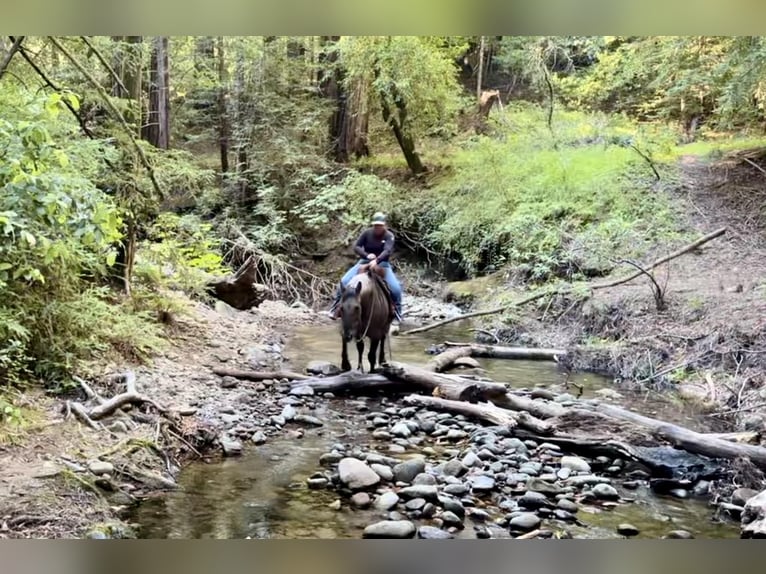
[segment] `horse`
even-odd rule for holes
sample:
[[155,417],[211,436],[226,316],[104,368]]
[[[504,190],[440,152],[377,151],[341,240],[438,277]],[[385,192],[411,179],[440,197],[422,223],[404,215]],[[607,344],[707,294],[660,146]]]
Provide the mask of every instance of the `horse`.
[[363,372],[362,359],[365,345],[364,338],[370,338],[370,349],[368,355],[370,366],[370,372],[374,372],[376,364],[376,353],[379,349],[378,365],[385,364],[385,341],[394,317],[388,288],[380,272],[374,274],[366,264],[360,269],[360,273],[355,276],[342,291],[341,308],[342,362],[341,367],[344,372],[351,370],[347,345],[355,339],[358,353],[358,370]]

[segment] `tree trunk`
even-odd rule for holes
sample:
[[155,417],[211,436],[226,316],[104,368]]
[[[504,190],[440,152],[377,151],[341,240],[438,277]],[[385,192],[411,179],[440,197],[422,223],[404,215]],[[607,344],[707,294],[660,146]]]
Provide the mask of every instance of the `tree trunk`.
[[476,93],[477,101],[481,102],[482,88],[482,84],[484,69],[485,36],[480,37],[479,53],[479,57],[477,75]]
[[481,357],[488,358],[502,359],[541,360],[554,360],[566,354],[565,350],[538,348],[514,347],[508,347],[492,345],[468,344],[460,343],[446,342],[447,347],[460,348],[466,348],[468,354],[463,356]]
[[207,285],[207,292],[213,297],[226,303],[237,310],[246,310],[259,305],[265,300],[268,294],[268,289],[264,286],[257,283],[257,266],[252,256],[243,264],[237,272],[230,276],[211,282]]
[[227,107],[228,97],[227,83],[228,79],[226,71],[225,58],[225,51],[224,36],[219,36],[216,42],[219,86],[218,103],[219,125],[219,143],[221,167],[222,174],[226,174],[229,170],[228,152],[229,140],[229,124]]
[[0,60],[0,78],[1,80],[6,71],[12,59],[15,54],[20,48],[26,36],[19,36],[14,39],[12,44],[7,53],[3,54]]
[[152,49],[149,94],[149,110],[142,134],[144,138],[154,146],[161,149],[169,149],[169,72],[168,49],[168,37],[160,36],[154,38]]
[[386,96],[381,93],[381,102],[383,118],[386,123],[390,126],[401,149],[405,157],[408,167],[414,175],[419,175],[425,172],[426,169],[415,149],[414,141],[411,135],[406,132],[406,123],[407,113],[406,104],[398,95],[394,95],[394,103],[398,111],[397,115],[392,114],[392,111],[386,100]]

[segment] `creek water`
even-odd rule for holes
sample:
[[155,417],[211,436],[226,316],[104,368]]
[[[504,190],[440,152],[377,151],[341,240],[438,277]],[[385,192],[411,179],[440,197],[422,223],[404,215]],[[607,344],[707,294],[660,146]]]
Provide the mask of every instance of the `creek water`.
[[[178,491],[143,501],[131,519],[140,525],[139,534],[142,538],[360,538],[365,526],[381,518],[373,511],[350,510],[345,503],[339,511],[329,506],[339,497],[331,490],[308,490],[305,480],[319,469],[318,457],[337,443],[370,443],[365,419],[359,413],[360,404],[367,404],[371,408],[391,406],[388,398],[371,399],[317,400],[319,406],[314,414],[326,423],[320,431],[309,430],[301,440],[275,438],[238,458],[208,463],[193,463],[181,472]],[[618,538],[617,525],[628,522],[640,530],[639,538],[658,538],[672,530],[687,530],[698,538],[739,538],[739,527],[734,522],[711,522],[712,508],[703,500],[659,496],[643,487],[636,491],[620,491],[621,495],[635,499],[633,504],[622,504],[610,510],[584,505],[577,516],[586,526],[565,526],[575,538]],[[311,326],[296,330],[284,350],[291,369],[300,370],[311,360],[339,361],[339,341],[335,325]],[[555,364],[545,362],[490,360],[479,361],[489,378],[510,383],[515,388],[560,385],[566,377]],[[453,324],[440,329],[412,336],[392,338],[392,359],[420,365],[428,360],[424,349],[447,340],[467,340],[467,325]],[[645,414],[704,430],[704,419],[660,397],[623,394],[622,404]],[[612,384],[608,379],[590,374],[576,374],[569,378],[583,387],[583,397],[593,396],[596,391]],[[476,538],[468,519],[465,528],[457,537]],[[493,537],[510,536],[499,530],[493,530]]]

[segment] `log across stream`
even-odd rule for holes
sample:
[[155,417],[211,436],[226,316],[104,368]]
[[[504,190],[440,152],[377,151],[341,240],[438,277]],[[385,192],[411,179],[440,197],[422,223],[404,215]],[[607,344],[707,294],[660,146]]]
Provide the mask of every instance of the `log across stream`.
[[[389,443],[373,436],[375,412],[391,418],[390,426],[407,419],[399,416],[403,409],[422,406],[435,413],[443,412],[445,402],[450,417],[457,416],[467,428],[515,426],[515,431],[523,438],[537,438],[537,445],[547,440],[565,452],[577,451],[590,459],[602,455],[605,440],[590,445],[580,434],[576,445],[571,438],[556,438],[546,420],[559,415],[556,409],[569,408],[569,404],[543,400],[526,393],[507,394],[507,388],[488,382],[455,378],[456,371],[436,375],[432,370],[434,357],[423,352],[432,343],[461,339],[458,325],[448,333],[439,331],[394,341],[393,363],[385,376],[369,375],[362,379],[353,375],[341,379],[307,380],[317,391],[313,396],[298,396],[295,408],[325,422],[319,430],[287,422],[283,435],[252,449],[241,458],[216,463],[191,465],[181,476],[180,490],[142,505],[133,518],[143,526],[142,537],[195,537],[360,538],[364,527],[382,517],[375,508],[352,509],[348,498],[334,490],[306,488],[307,481],[323,472],[318,459],[344,446],[349,454],[377,451],[388,456]],[[699,538],[739,537],[739,528],[735,522],[711,523],[711,510],[704,500],[659,496],[642,486],[636,490],[620,490],[622,496],[635,498],[637,502],[604,508],[583,503],[576,522],[566,526],[574,537],[600,538],[619,537],[618,526],[628,522],[640,531],[639,537],[662,537],[672,528],[687,530]],[[528,360],[479,359],[485,375],[499,381],[510,381],[512,390],[542,386],[560,394],[565,377],[553,363]],[[301,374],[311,360],[337,361],[336,329],[311,327],[297,333],[285,350],[286,370]],[[682,425],[694,431],[705,431],[704,420],[655,398],[640,397],[633,403],[627,394],[619,406],[639,406],[642,414]],[[392,456],[402,459],[430,452],[427,457],[445,460],[453,450],[463,456],[465,445],[427,440]],[[354,380],[379,389],[371,396],[357,396],[356,390],[331,400],[320,395],[339,383],[354,385]],[[610,386],[609,382],[593,375],[576,375],[571,379],[583,388],[582,399],[596,398],[598,389]],[[465,527],[453,533],[457,538],[476,538],[475,528],[485,527],[471,516],[465,518]],[[490,504],[482,507],[492,521],[501,521],[504,511]],[[526,413],[507,407],[524,406],[526,400],[540,404]],[[286,395],[264,396],[263,400],[275,401],[275,414],[283,408],[276,402]],[[297,426],[306,430],[298,443],[292,434]],[[306,385],[306,379],[297,378],[288,384],[294,388]],[[494,396],[496,413],[484,400]],[[630,448],[618,440],[610,449]],[[392,381],[398,380],[397,394],[390,393]],[[511,537],[507,529],[497,537]],[[621,452],[626,459],[637,453]],[[243,379],[243,386],[258,384]],[[610,457],[620,450],[609,450]],[[567,389],[577,395],[575,387]],[[547,392],[538,390],[536,397]],[[432,376],[440,383],[434,386]]]

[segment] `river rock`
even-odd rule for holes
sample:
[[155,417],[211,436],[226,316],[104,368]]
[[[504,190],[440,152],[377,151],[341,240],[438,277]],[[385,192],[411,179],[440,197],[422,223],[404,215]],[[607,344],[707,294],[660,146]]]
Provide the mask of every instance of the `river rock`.
[[388,491],[378,496],[374,503],[375,508],[383,511],[387,511],[393,508],[397,505],[399,501],[399,497],[394,491]]
[[422,509],[426,505],[426,500],[422,498],[415,498],[408,501],[404,505],[406,509],[410,511],[414,511]]
[[382,478],[364,462],[354,458],[347,457],[341,460],[338,466],[339,477],[342,483],[354,490],[359,490],[369,488],[378,484]]
[[310,374],[328,376],[334,376],[341,373],[341,369],[332,363],[325,361],[310,361],[305,370]]
[[585,460],[579,457],[573,456],[563,456],[560,460],[560,465],[564,468],[568,468],[575,472],[589,473],[591,470],[590,464]]
[[546,481],[541,478],[531,477],[526,481],[526,490],[545,494],[550,496],[554,496],[562,492],[562,488],[555,484]]
[[289,391],[289,395],[296,396],[311,396],[315,394],[313,387],[306,385],[302,385],[291,388]]
[[601,483],[603,484],[597,484],[593,487],[591,491],[595,497],[604,500],[615,500],[619,499],[619,494],[617,490],[611,485]]
[[758,492],[752,489],[746,488],[736,488],[732,493],[731,498],[731,502],[736,505],[741,506],[745,506],[748,500],[749,500],[758,494]]
[[412,432],[408,426],[404,423],[398,423],[392,427],[390,433],[394,436],[402,438],[407,438],[411,436]]
[[364,509],[368,508],[371,503],[370,495],[365,492],[358,492],[351,496],[351,503],[355,508]]
[[293,418],[294,422],[319,427],[325,425],[322,421],[316,417],[310,415],[302,414],[298,414]]
[[685,530],[673,530],[668,533],[664,538],[673,539],[694,539],[694,536],[689,532]]
[[529,491],[522,496],[518,501],[518,503],[521,507],[531,509],[536,509],[548,504],[547,498],[545,494],[539,492]]
[[320,489],[325,488],[328,484],[328,479],[323,477],[312,477],[307,479],[307,484],[310,489]]
[[640,532],[638,528],[628,523],[622,523],[617,526],[617,532],[624,536],[637,536]]
[[450,539],[454,538],[454,535],[446,531],[436,527],[424,525],[419,527],[417,533],[417,537],[421,539]]
[[405,539],[413,537],[416,530],[415,526],[411,521],[405,520],[387,520],[372,524],[366,527],[363,532],[363,538]]
[[401,462],[393,467],[393,475],[395,480],[406,483],[411,483],[416,476],[424,472],[425,468],[425,460],[418,458],[414,458]]
[[290,421],[294,419],[297,413],[295,408],[291,405],[285,405],[282,411],[280,416],[286,421]]
[[393,480],[394,478],[393,472],[390,467],[382,464],[373,463],[370,466],[374,472],[380,476],[382,480],[389,482]]
[[230,457],[233,456],[238,456],[242,454],[242,445],[239,441],[232,439],[228,437],[222,437],[219,439],[222,448],[224,456]]
[[469,490],[468,486],[462,483],[456,483],[454,484],[450,484],[446,485],[443,489],[445,493],[452,495],[459,496],[466,494]]
[[401,489],[398,493],[400,497],[405,499],[422,498],[427,500],[434,501],[437,499],[438,490],[436,486],[430,485],[413,485]]
[[325,466],[330,466],[339,463],[344,457],[342,454],[336,451],[325,453],[320,456],[319,461],[320,465]]
[[566,480],[566,484],[571,486],[580,487],[595,484],[595,485],[602,484],[607,484],[612,481],[607,477],[602,477],[594,475],[578,475],[576,476],[572,476]]
[[561,498],[557,503],[556,507],[573,514],[578,512],[579,506],[574,502],[566,498]]
[[419,485],[435,485],[437,481],[433,475],[426,473],[420,473],[413,479],[412,484]]
[[481,461],[476,454],[472,451],[468,451],[460,462],[466,467],[470,467],[478,465],[481,465]]
[[495,486],[495,481],[492,477],[485,475],[477,475],[469,478],[469,480],[471,487],[474,492],[487,492],[492,490]]
[[99,476],[104,474],[111,475],[114,471],[114,467],[112,463],[105,461],[95,460],[90,462],[88,466],[89,471],[95,475]]
[[456,527],[462,529],[463,527],[463,519],[451,511],[447,510],[440,515],[441,519],[444,525],[449,526]]
[[465,517],[466,512],[465,508],[462,503],[458,500],[454,498],[447,496],[438,496],[438,502],[445,510],[453,513],[462,519]]
[[523,532],[531,531],[539,527],[541,523],[541,519],[534,513],[522,513],[510,520],[509,526],[512,531],[525,531]]
[[445,437],[448,440],[454,441],[458,441],[464,439],[469,435],[465,431],[453,428],[448,431]]
[[220,383],[221,388],[225,389],[229,389],[236,388],[239,384],[239,380],[234,377],[228,376],[224,376]]
[[458,477],[463,476],[468,470],[467,466],[460,461],[456,459],[452,459],[442,465],[442,472],[444,475]]

